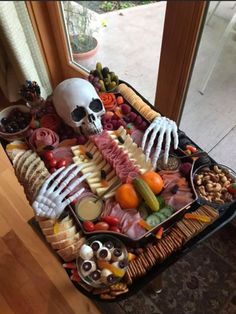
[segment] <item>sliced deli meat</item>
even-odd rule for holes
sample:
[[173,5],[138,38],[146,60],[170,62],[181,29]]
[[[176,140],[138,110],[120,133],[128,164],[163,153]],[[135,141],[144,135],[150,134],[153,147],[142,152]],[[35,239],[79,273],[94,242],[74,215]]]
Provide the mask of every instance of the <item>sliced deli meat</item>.
[[39,129],[35,129],[29,139],[29,143],[32,148],[33,149],[39,153],[43,151],[43,150],[46,146],[50,146],[57,147],[57,146],[59,143],[59,136],[53,131],[47,128],[37,128]]

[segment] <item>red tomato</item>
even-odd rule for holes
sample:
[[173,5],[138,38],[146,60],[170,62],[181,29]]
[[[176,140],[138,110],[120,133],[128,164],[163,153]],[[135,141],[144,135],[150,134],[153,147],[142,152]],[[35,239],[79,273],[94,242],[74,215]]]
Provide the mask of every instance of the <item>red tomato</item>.
[[102,220],[107,223],[111,226],[117,226],[119,223],[119,219],[117,217],[109,216],[105,216]]
[[57,163],[57,168],[65,167],[67,164],[67,163],[66,159],[60,159]]
[[50,173],[54,173],[57,169],[54,167],[53,167],[49,169]]
[[52,169],[53,168],[57,166],[57,160],[53,158],[53,160],[52,158],[49,162],[49,165]]
[[121,233],[121,230],[116,226],[111,226],[109,229],[109,230],[114,232]]
[[122,96],[118,96],[116,100],[118,105],[120,105],[124,103],[124,100]]
[[50,161],[54,158],[53,152],[49,150],[49,151],[44,152],[43,156],[45,160]]
[[83,224],[83,229],[84,227],[85,231],[90,232],[95,230],[95,226],[93,222],[89,221],[84,221]]
[[95,227],[95,230],[108,230],[109,228],[109,227],[108,223],[102,221],[97,223],[96,223],[94,227]]

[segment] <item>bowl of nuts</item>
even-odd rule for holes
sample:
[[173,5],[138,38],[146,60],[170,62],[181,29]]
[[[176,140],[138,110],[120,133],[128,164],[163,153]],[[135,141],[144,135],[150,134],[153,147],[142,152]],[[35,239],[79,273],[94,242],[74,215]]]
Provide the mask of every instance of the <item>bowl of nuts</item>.
[[212,164],[208,166],[201,166],[194,172],[192,180],[193,180],[193,185],[197,195],[199,203],[203,204],[207,204],[218,209],[222,209],[226,208],[230,205],[236,201],[236,191],[234,187],[236,183],[236,174],[233,170],[226,166],[219,164]]
[[8,107],[4,109],[0,112],[0,137],[8,141],[18,140],[24,138],[24,137],[30,126],[31,120],[32,120],[32,116],[30,112],[30,109],[24,105],[14,105]]

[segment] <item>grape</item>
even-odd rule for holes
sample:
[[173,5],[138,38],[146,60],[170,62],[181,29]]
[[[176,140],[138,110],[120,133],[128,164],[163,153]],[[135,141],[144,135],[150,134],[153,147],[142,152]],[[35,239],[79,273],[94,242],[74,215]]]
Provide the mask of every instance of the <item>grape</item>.
[[113,126],[112,123],[107,123],[104,125],[104,129],[109,130],[113,130]]
[[124,103],[124,104],[121,105],[121,109],[123,114],[127,114],[131,112],[131,107],[128,105]]
[[144,131],[145,129],[146,131],[147,126],[147,122],[143,121],[142,122],[139,126],[139,129]]
[[112,123],[114,129],[117,129],[119,126],[119,120],[111,120],[111,124]]
[[143,122],[141,121],[143,121],[141,116],[137,116],[135,120],[134,121],[135,125],[138,126]]
[[99,77],[94,77],[94,78],[93,82],[96,83],[100,82],[99,81]]
[[137,115],[135,112],[131,112],[129,115],[129,118],[131,122],[132,122],[136,119]]

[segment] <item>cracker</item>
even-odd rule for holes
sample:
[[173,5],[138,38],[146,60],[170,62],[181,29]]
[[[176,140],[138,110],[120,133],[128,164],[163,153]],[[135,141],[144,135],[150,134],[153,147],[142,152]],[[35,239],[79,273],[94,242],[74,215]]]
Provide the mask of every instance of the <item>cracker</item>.
[[111,291],[110,295],[115,296],[116,296],[127,293],[129,290],[127,287],[125,290],[117,291]]
[[111,291],[119,291],[127,289],[127,287],[126,283],[120,282],[117,283],[110,286],[110,288]]
[[109,294],[103,293],[105,294],[100,294],[100,298],[106,300],[116,299],[114,298],[116,297]]

